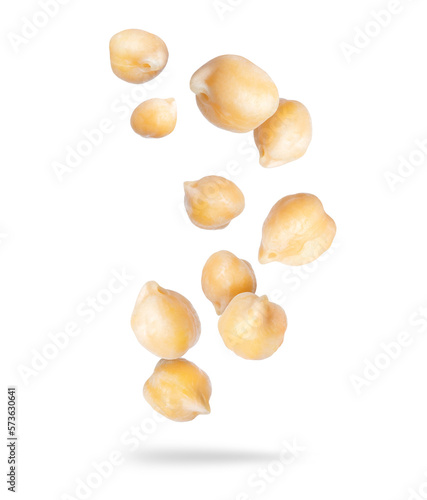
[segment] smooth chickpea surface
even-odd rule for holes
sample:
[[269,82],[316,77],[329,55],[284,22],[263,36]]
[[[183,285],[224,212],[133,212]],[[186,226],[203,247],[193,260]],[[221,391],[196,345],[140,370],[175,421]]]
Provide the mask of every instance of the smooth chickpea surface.
[[275,114],[254,130],[254,136],[255,142],[260,154],[260,164],[264,167],[268,168],[275,167],[294,161],[302,157],[306,152],[310,144],[312,137],[312,124],[310,115],[306,107],[301,102],[289,100],[280,99],[279,107]]
[[167,64],[168,58],[168,51],[166,46],[162,39],[155,35],[139,29],[128,29],[115,34],[110,41],[110,58],[112,70],[116,76],[130,83],[144,83],[151,80],[161,73]]
[[131,126],[136,133],[146,138],[161,138],[170,134],[175,128],[177,120],[177,108],[175,99],[172,98],[166,99],[153,98],[141,103],[134,111],[131,117]]
[[214,253],[207,261],[202,272],[202,288],[205,295],[212,303],[218,316],[222,314],[232,299],[237,295],[244,292],[255,292],[257,285],[256,278],[252,267],[247,261],[240,259],[230,252],[225,250]]
[[215,58],[208,62],[193,74],[189,87],[196,95],[197,105],[204,116],[213,124],[220,128],[234,132],[248,132],[254,130],[275,113],[279,104],[279,94],[275,84],[265,71],[243,57],[235,55],[224,55]]
[[300,266],[314,261],[330,247],[336,234],[336,225],[332,218],[326,213],[320,200],[312,194],[301,193],[284,197],[274,205],[264,223],[262,233],[262,240],[259,252],[259,261],[263,264],[276,261],[293,266]]
[[267,296],[259,297],[249,292],[240,294],[233,298],[223,314],[219,319],[218,326],[220,334],[226,346],[240,357],[250,360],[260,360],[268,358],[276,352],[283,342],[285,332],[287,328],[287,318],[285,312],[280,306],[269,301]]
[[158,362],[152,375],[145,383],[143,393],[145,398],[155,411],[169,419],[179,422],[184,422],[193,420],[196,416],[210,413],[210,408],[209,401],[212,391],[210,380],[206,373],[204,372],[194,364],[184,359],[168,360],[163,359]]
[[176,292],[162,288],[153,280],[144,285],[138,296],[131,318],[131,326],[138,340],[147,350],[160,357],[168,359],[175,359],[180,357],[196,344],[200,336],[201,326],[199,318],[191,303],[184,297]]
[[222,229],[228,226],[231,220],[238,216],[243,211],[245,204],[245,200],[243,194],[237,186],[231,181],[219,176],[207,176],[197,181],[184,183],[185,198],[184,201],[186,210],[192,223],[199,228],[213,230]]

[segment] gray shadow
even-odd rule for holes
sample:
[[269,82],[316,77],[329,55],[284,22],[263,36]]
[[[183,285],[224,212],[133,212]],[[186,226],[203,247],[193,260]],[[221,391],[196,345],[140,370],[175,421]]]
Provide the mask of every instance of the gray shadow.
[[168,464],[177,465],[181,464],[186,465],[209,464],[246,463],[253,463],[257,464],[278,459],[279,453],[265,451],[229,449],[158,449],[154,450],[140,450],[132,453],[132,459],[141,463],[152,464]]

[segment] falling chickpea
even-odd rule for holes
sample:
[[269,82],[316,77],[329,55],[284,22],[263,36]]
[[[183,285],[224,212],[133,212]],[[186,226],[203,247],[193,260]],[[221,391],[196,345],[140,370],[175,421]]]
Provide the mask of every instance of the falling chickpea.
[[276,167],[294,161],[302,157],[306,152],[310,144],[312,136],[312,124],[310,115],[306,107],[298,101],[280,99],[279,107],[274,115],[256,129],[254,131],[254,136],[255,142],[260,154],[260,165],[267,168]]
[[326,213],[320,200],[312,194],[301,193],[284,197],[274,205],[264,223],[262,231],[262,240],[259,252],[259,262],[264,264],[276,261],[293,266],[300,266],[314,261],[330,247],[336,234],[336,225],[332,218]]
[[138,340],[147,350],[160,357],[168,359],[175,359],[180,357],[196,344],[200,336],[201,326],[199,318],[191,303],[184,297],[176,292],[162,288],[154,280],[145,284],[138,296],[131,319],[131,326]]
[[255,292],[257,285],[255,275],[251,265],[247,261],[240,259],[230,252],[224,250],[215,253],[208,259],[203,269],[202,276],[202,288],[205,295],[213,304],[218,315],[222,314],[232,299],[237,295],[244,292]]
[[163,99],[153,98],[141,103],[134,111],[131,117],[131,126],[136,133],[146,138],[161,138],[170,134],[175,128],[177,120],[177,108],[175,98]]
[[144,83],[150,81],[162,72],[166,65],[168,60],[168,51],[166,45],[161,38],[148,32],[138,29],[128,29],[118,33],[111,38],[110,43],[110,57],[112,70],[118,77],[130,83]]
[[160,360],[155,368],[154,372],[144,385],[144,397],[154,410],[169,419],[179,422],[184,422],[193,420],[196,416],[210,413],[210,408],[209,401],[212,391],[210,380],[206,373],[199,368],[193,363],[181,358],[174,360]]
[[213,230],[222,229],[228,226],[231,220],[238,216],[243,211],[245,204],[245,200],[243,194],[237,186],[231,181],[219,176],[208,176],[197,181],[184,183],[185,199],[185,207],[191,221],[199,228]]
[[275,113],[279,104],[279,96],[277,88],[273,81],[262,69],[243,57],[235,55],[223,55],[211,60],[195,72],[191,79],[190,88],[196,95],[196,102],[201,112],[210,122],[218,127],[234,132],[248,132],[254,130]]
[[251,292],[240,294],[233,298],[223,314],[219,319],[218,326],[220,334],[226,346],[240,357],[250,360],[261,360],[272,356],[282,344],[287,327],[287,318],[285,312],[280,306],[269,301],[266,295],[259,297]]

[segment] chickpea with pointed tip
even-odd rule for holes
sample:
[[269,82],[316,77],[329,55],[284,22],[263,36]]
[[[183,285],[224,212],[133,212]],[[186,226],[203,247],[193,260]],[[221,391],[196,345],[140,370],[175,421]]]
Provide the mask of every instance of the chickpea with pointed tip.
[[201,326],[199,318],[191,303],[183,296],[176,292],[162,288],[154,280],[145,284],[139,294],[131,318],[131,326],[138,340],[147,350],[160,357],[168,359],[175,359],[180,357],[196,344],[199,339],[201,331]]
[[185,198],[184,201],[186,210],[192,223],[198,227],[203,229],[214,230],[222,229],[228,226],[232,219],[236,217],[243,211],[245,204],[245,200],[243,194],[237,186],[231,181],[219,176],[208,176],[197,181],[184,183]]
[[280,262],[287,265],[299,266],[311,263],[328,250],[334,239],[336,232],[336,225],[334,221],[325,211],[321,202],[314,194],[300,193],[284,197],[275,204],[268,215],[263,225],[262,234],[262,240],[259,252],[259,263],[264,264],[272,262]]
[[174,421],[181,422],[191,421],[199,415],[210,414],[210,406],[209,402],[212,391],[211,383],[209,378],[206,373],[192,363],[182,358],[173,360],[160,360],[155,368],[154,372],[145,384],[143,392],[146,400],[152,407],[156,411],[167,418]]
[[226,346],[240,357],[250,360],[263,360],[273,355],[282,344],[287,327],[287,318],[285,312],[280,306],[269,301],[266,295],[259,297],[253,293],[248,292],[240,294],[233,298],[219,319],[218,326],[220,334]]
[[306,107],[301,102],[283,99],[280,99],[279,107],[275,114],[254,130],[254,136],[255,142],[260,154],[260,164],[264,167],[268,168],[277,167],[296,160],[302,157],[306,152],[310,144],[312,137],[312,124],[310,115]]

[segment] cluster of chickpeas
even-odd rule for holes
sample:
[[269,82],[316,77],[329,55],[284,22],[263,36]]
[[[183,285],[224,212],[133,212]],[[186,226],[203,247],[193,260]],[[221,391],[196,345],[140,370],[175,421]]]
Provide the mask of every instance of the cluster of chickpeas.
[[[189,86],[196,95],[196,102],[201,112],[213,125],[234,132],[253,132],[262,167],[276,167],[303,157],[311,141],[312,131],[310,114],[304,105],[299,102],[280,98],[276,85],[264,71],[243,57],[234,55],[223,55],[208,62],[194,73]],[[131,326],[139,342],[152,353],[161,358],[144,387],[144,395],[149,404],[159,413],[174,421],[190,421],[198,415],[210,413],[211,383],[206,373],[182,357],[200,339],[201,323],[193,306],[184,296],[150,281],[144,285],[138,296],[131,318]],[[284,310],[265,296],[256,296],[257,281],[251,264],[224,250],[215,253],[206,261],[201,278],[202,290],[219,316],[218,329],[225,345],[237,355],[247,360],[261,360],[272,356],[282,344],[287,326],[287,318]],[[335,236],[336,226],[332,218],[326,213],[320,200],[312,194],[300,193],[283,197],[272,208],[263,225],[259,256],[259,263],[279,262],[292,266],[300,266],[314,261],[330,247]],[[185,207],[191,221],[195,226],[207,230],[222,230],[245,209],[245,200],[242,191],[231,181],[219,176],[208,176],[199,180],[184,183]],[[167,65],[168,51],[164,42],[157,36],[141,30],[131,29],[116,34],[110,41],[110,55],[113,72],[120,78],[131,83],[144,83],[156,77]],[[140,104],[131,115],[131,126],[135,132],[146,138],[162,138],[174,131],[177,119],[176,99],[149,99]]]

